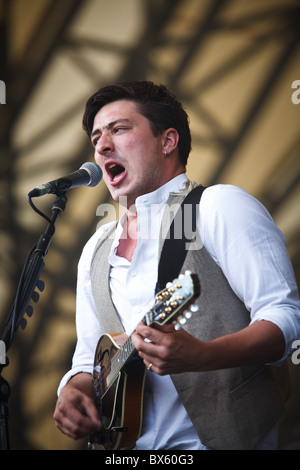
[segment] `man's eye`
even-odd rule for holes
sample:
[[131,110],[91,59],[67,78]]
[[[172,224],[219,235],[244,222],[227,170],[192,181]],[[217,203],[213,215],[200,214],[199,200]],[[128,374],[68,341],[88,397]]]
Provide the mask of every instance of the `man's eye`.
[[113,132],[115,133],[119,133],[118,132],[128,129],[125,127],[118,127],[114,128]]

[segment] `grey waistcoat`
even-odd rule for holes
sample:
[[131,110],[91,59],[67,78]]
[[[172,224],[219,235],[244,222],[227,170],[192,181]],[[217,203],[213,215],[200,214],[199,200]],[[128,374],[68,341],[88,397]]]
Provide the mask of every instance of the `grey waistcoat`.
[[[182,402],[186,409],[203,444],[214,449],[251,449],[275,424],[283,412],[286,378],[279,368],[258,365],[214,371],[193,373],[190,372],[172,375],[172,379]],[[199,310],[186,324],[185,328],[189,333],[203,341],[207,341],[240,330],[249,324],[250,316],[244,305],[232,291],[222,271],[203,247],[201,249],[189,251],[185,260],[182,271],[188,269],[200,276],[201,294],[198,300]],[[109,285],[109,270],[108,257],[117,223],[112,223],[96,246],[91,267],[91,279],[94,298],[98,310],[101,331],[111,333],[125,331],[111,300]],[[181,204],[185,196],[192,188],[191,183],[183,193],[170,193],[168,205]],[[162,240],[158,249],[162,250]]]

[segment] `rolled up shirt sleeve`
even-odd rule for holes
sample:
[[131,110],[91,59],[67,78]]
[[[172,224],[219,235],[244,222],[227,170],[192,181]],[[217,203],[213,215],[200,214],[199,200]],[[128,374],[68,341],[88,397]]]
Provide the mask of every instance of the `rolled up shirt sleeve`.
[[284,335],[286,347],[284,355],[280,362],[290,355],[293,350],[293,342],[300,337],[300,306],[298,289],[292,265],[286,247],[285,239],[265,207],[258,201],[240,188],[229,185],[218,185],[209,188],[204,192],[200,206],[200,233],[204,246],[223,271],[231,287],[236,294],[244,303],[250,314],[250,323],[260,320],[270,321],[278,326]]

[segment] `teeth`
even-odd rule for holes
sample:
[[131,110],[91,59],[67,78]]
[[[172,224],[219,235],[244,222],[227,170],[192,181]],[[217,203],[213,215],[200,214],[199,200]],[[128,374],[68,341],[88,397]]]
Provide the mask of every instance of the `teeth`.
[[113,163],[107,164],[106,169],[107,170],[112,181],[116,182],[117,181],[123,177],[123,174],[125,170],[122,166],[117,163],[111,162]]

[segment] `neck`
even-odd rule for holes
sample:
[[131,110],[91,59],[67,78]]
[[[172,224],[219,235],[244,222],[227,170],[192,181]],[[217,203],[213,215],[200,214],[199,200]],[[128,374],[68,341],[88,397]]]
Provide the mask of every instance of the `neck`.
[[123,227],[123,231],[121,236],[117,250],[117,255],[126,259],[131,262],[135,251],[138,239],[138,231],[137,214],[126,210],[126,216]]

